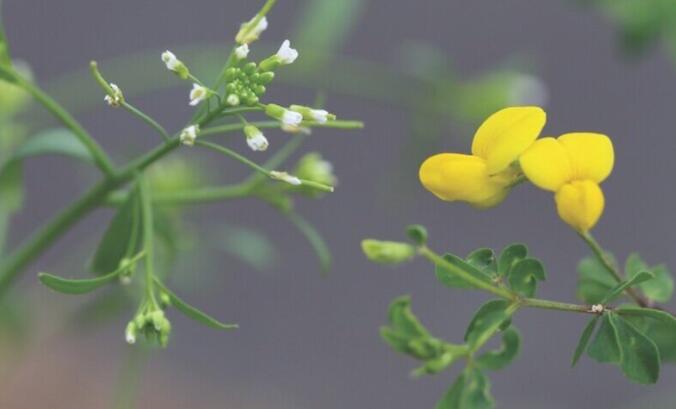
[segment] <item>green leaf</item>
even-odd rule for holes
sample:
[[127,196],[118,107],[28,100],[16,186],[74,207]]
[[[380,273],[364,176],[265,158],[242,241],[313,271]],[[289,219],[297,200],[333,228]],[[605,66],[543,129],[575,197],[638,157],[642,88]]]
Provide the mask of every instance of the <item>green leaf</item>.
[[615,324],[610,318],[611,313],[604,314],[599,328],[594,339],[587,350],[589,356],[601,363],[610,363],[619,364],[622,358],[617,331]]
[[471,265],[486,274],[490,276],[497,276],[497,259],[495,254],[493,250],[489,248],[481,248],[476,250],[475,250],[466,257],[467,263]]
[[489,351],[477,358],[475,362],[479,368],[493,370],[497,370],[505,368],[508,365],[518,356],[520,349],[520,336],[518,331],[515,328],[511,327],[505,330],[502,334],[502,347],[498,350]]
[[[442,265],[437,264],[435,267],[435,272],[438,280],[445,285],[452,288],[463,288],[467,289],[475,287],[454,274]],[[488,283],[492,283],[492,280],[490,276],[453,254],[447,253],[442,257],[449,263],[479,279]]]
[[600,302],[600,304],[605,304],[613,300],[622,294],[626,289],[647,281],[652,279],[655,277],[652,273],[645,271],[641,271],[632,277],[618,284],[608,292],[608,293]]
[[168,295],[171,301],[171,305],[175,307],[179,311],[189,318],[212,328],[220,330],[232,330],[240,327],[236,324],[226,324],[219,321],[194,307],[184,301],[160,282],[159,280],[155,279],[155,283],[162,291]]
[[120,264],[121,260],[125,257],[138,252],[141,240],[137,240],[141,236],[140,227],[140,206],[138,193],[136,189],[132,189],[128,195],[127,200],[120,207],[111,221],[100,242],[94,256],[90,269],[96,273],[103,274],[108,272],[117,270]]
[[627,277],[632,277],[642,271],[648,271],[654,274],[654,279],[645,282],[638,286],[647,298],[656,302],[663,303],[668,303],[674,293],[674,280],[668,268],[663,264],[652,267],[648,266],[637,253],[631,253],[627,259],[625,265],[625,269]]
[[599,320],[599,316],[595,316],[597,317],[592,318],[585,327],[578,342],[578,344],[573,355],[572,362],[571,366],[573,367],[578,363],[579,359],[586,349],[590,340],[597,323]]
[[54,128],[42,131],[31,137],[16,149],[12,157],[16,160],[35,156],[46,155],[62,155],[72,157],[90,163],[94,163],[94,159],[89,151],[71,131],[63,128]]
[[537,287],[537,281],[544,281],[546,277],[545,269],[540,261],[534,258],[525,258],[516,262],[512,267],[507,275],[509,282],[511,288],[515,291],[526,297],[531,297],[535,294]]
[[660,369],[660,357],[658,348],[652,340],[647,337],[632,325],[621,317],[614,314],[608,314],[613,322],[614,320],[617,330],[618,338],[622,353],[622,358],[621,367],[626,377],[636,382],[643,384],[652,384],[656,383],[659,377]]
[[481,306],[472,319],[465,333],[464,339],[472,348],[476,345],[482,345],[485,341],[491,337],[500,329],[504,322],[508,321],[511,317],[510,304],[507,300],[491,300]]
[[504,248],[501,253],[499,257],[498,266],[498,273],[502,276],[506,276],[510,274],[511,269],[516,263],[522,259],[526,258],[528,251],[526,245],[519,243],[514,243]]
[[[614,278],[600,261],[595,257],[590,256],[581,260],[577,268],[578,272],[577,297],[584,302],[588,304],[597,304],[601,302],[607,294],[617,283]],[[611,259],[613,259],[612,255],[608,254]]]
[[490,391],[490,383],[488,379],[480,370],[467,368],[457,379],[442,399],[436,405],[435,409],[494,409],[495,403]]
[[37,275],[42,284],[55,291],[66,294],[82,294],[90,292],[114,281],[118,278],[120,271],[115,271],[103,276],[91,279],[67,279],[50,274],[42,272]]
[[11,160],[0,168],[0,213],[10,214],[21,208],[24,194],[23,189],[22,165],[21,161]]
[[660,352],[661,359],[665,362],[676,362],[676,322],[676,317],[667,312],[659,310],[632,306],[623,306],[616,311],[619,314],[656,343]]

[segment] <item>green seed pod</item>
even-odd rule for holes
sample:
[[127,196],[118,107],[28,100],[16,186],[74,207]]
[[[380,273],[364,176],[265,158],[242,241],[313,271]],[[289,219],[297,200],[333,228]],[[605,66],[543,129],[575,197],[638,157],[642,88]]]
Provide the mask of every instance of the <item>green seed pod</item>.
[[370,239],[362,240],[362,249],[366,256],[372,261],[383,264],[398,264],[407,261],[416,255],[416,248],[406,243],[387,241],[382,241]]

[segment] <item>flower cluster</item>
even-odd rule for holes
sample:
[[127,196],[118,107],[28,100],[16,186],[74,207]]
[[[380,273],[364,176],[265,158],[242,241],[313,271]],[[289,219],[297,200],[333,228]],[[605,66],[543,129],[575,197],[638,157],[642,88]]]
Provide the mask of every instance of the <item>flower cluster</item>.
[[472,145],[472,154],[442,153],[429,158],[420,166],[419,177],[424,186],[442,200],[467,202],[477,208],[487,208],[499,204],[516,184],[526,178],[538,187],[555,193],[555,200],[559,216],[577,231],[583,233],[591,229],[601,216],[604,206],[604,197],[599,185],[612,171],[614,160],[613,144],[607,136],[596,133],[571,133],[563,135],[556,139],[549,137],[537,139],[546,122],[546,113],[539,107],[509,107],[494,113],[477,130]]

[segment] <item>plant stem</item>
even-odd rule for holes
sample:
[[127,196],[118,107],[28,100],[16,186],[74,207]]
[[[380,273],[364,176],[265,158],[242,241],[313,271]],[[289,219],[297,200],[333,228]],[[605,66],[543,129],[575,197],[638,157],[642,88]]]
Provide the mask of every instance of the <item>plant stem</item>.
[[41,90],[38,86],[20,76],[19,74],[13,71],[9,71],[16,82],[16,84],[28,92],[41,104],[70,130],[87,149],[92,156],[97,167],[107,176],[112,176],[114,172],[114,166],[106,154],[98,144],[70,113],[69,113],[48,95]]
[[139,176],[138,182],[138,186],[142,211],[143,241],[143,246],[145,253],[145,287],[147,299],[149,300],[155,309],[160,308],[155,296],[153,283],[154,279],[154,227],[152,201],[152,194],[146,180],[143,176]]
[[[579,234],[588,245],[597,258],[618,283],[620,283],[625,280],[619,272],[614,262],[609,258],[608,254],[600,245],[596,240],[589,232]],[[632,288],[628,287],[625,291],[640,307],[647,307],[648,303],[638,294]]]
[[149,357],[149,352],[142,348],[135,347],[130,349],[121,369],[116,383],[114,400],[115,409],[133,409],[136,398],[143,369]]
[[463,280],[479,289],[493,294],[512,302],[519,307],[527,307],[554,310],[580,313],[597,314],[599,313],[592,312],[589,306],[552,301],[534,298],[523,298],[519,295],[505,288],[494,285],[477,278],[459,267],[449,262],[429,248],[424,246],[419,249],[419,253],[424,257],[431,261],[436,265],[441,266]]
[[125,101],[122,103],[122,107],[126,109],[128,112],[137,117],[157,131],[162,137],[165,141],[169,141],[171,138],[167,131],[155,120],[148,115],[143,112],[132,105]]

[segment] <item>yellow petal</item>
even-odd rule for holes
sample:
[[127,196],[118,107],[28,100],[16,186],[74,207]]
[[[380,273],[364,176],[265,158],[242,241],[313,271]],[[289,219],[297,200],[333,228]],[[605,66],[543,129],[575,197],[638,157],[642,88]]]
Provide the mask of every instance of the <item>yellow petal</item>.
[[513,162],[533,143],[540,133],[546,122],[546,114],[540,107],[509,107],[492,114],[479,128],[475,134],[472,146],[472,153],[486,160],[488,174],[495,174],[505,169]]
[[574,229],[582,233],[586,232],[592,228],[599,219],[603,212],[604,206],[604,196],[602,191],[598,184],[590,180],[584,180],[582,181],[574,181],[564,185],[555,193],[555,199],[559,216]]
[[556,139],[549,137],[539,139],[528,148],[521,156],[519,160],[521,168],[526,177],[535,185],[545,190],[556,191],[563,185],[571,180],[572,176],[572,170],[569,155],[563,145]]
[[565,148],[569,155],[571,162],[573,175],[573,179],[578,180],[588,179],[599,183],[606,179],[613,169],[614,159],[614,152],[612,142],[606,135],[595,133],[570,133],[559,136],[558,140]]
[[476,207],[483,208],[494,206],[501,202],[508,193],[510,179],[503,177],[489,177],[484,160],[475,156],[451,153],[436,154],[428,159],[421,165],[419,172],[419,178],[424,187],[441,199],[447,201],[465,201]]

